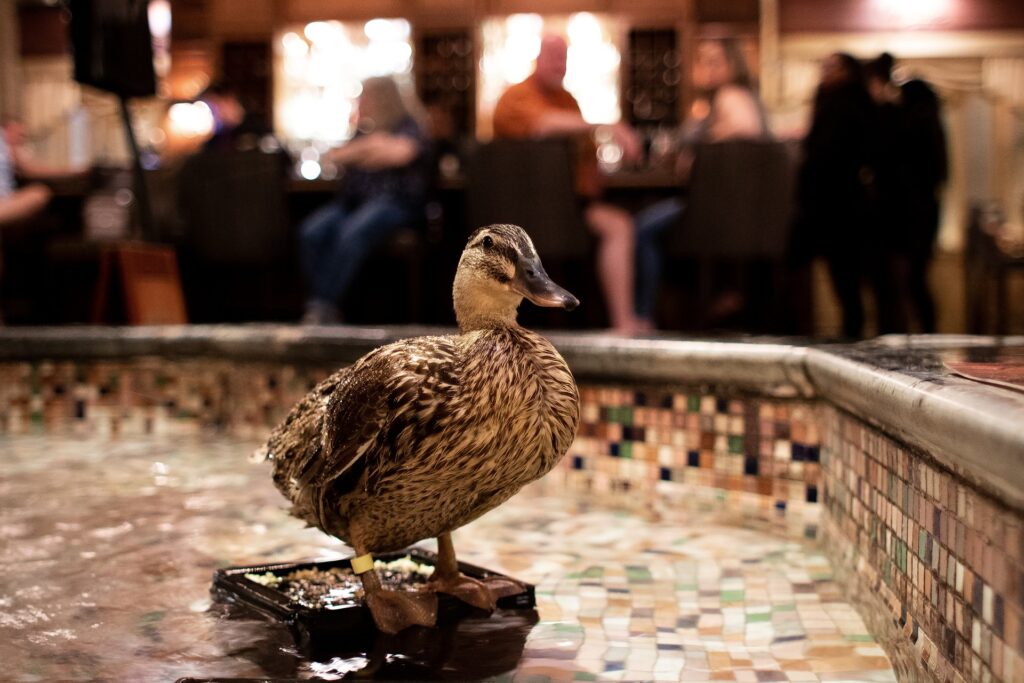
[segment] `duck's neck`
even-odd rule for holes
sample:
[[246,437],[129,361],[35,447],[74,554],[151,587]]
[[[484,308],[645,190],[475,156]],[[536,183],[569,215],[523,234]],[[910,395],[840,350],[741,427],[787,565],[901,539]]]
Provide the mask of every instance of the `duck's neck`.
[[457,302],[455,309],[457,322],[461,333],[465,333],[480,330],[506,328],[513,327],[518,325],[516,317],[517,310],[516,306],[496,308],[492,306],[488,307],[459,306]]
[[522,300],[521,296],[508,292],[482,291],[481,288],[470,286],[461,286],[458,277],[453,290],[453,300],[456,317],[460,331],[465,333],[477,330],[505,328],[517,326],[517,309]]

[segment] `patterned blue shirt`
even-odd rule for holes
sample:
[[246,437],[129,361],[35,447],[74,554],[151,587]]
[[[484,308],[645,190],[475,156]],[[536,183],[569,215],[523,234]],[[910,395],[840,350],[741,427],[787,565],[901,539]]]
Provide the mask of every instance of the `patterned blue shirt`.
[[0,198],[4,198],[12,194],[15,189],[13,160],[12,160],[5,140],[0,134]]
[[411,138],[417,142],[418,153],[415,159],[405,166],[372,170],[353,167],[346,169],[338,199],[348,206],[357,205],[382,195],[390,195],[406,203],[411,209],[425,202],[430,176],[429,170],[431,161],[430,142],[425,133],[412,117],[407,117],[391,132],[395,135]]

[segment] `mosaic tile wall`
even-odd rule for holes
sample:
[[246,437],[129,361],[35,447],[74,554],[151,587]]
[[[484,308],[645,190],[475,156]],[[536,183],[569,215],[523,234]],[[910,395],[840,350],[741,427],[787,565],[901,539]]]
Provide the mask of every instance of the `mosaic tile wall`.
[[581,427],[564,465],[577,473],[569,481],[599,492],[653,491],[660,482],[679,482],[726,491],[758,494],[777,510],[784,511],[787,506],[818,503],[820,484],[819,441],[815,409],[810,403],[746,397],[729,398],[693,391],[641,388],[583,386],[581,390]]
[[[765,506],[784,512],[789,506],[818,503],[820,485],[819,440],[813,406],[809,403],[755,398],[724,398],[697,391],[597,386],[581,388],[582,416],[579,436],[562,464],[568,483],[575,488],[607,493],[654,492],[664,482],[679,482],[726,491],[756,494]],[[74,429],[103,434],[182,434],[214,429],[259,439],[330,369],[276,364],[194,359],[183,361],[148,358],[125,361],[0,363],[0,433],[18,433],[34,430]]]
[[823,425],[822,463],[824,474],[824,544],[834,560],[859,572],[883,597],[906,637],[912,641],[925,667],[940,681],[1024,681],[1024,518],[958,478],[927,456],[887,437],[848,414],[828,407],[822,409]]
[[182,361],[145,358],[127,361],[0,363],[0,433],[21,433],[33,431],[74,430],[97,434],[185,434],[217,429],[243,437],[258,438],[265,435],[307,391],[330,371],[323,368],[197,359]]

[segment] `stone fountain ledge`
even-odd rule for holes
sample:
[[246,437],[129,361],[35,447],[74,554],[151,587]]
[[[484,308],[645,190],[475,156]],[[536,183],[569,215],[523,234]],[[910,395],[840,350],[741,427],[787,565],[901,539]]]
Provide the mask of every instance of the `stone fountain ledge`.
[[[738,340],[680,340],[663,337],[631,339],[593,333],[551,332],[548,336],[564,355],[579,380],[674,385],[707,385],[768,396],[815,398],[832,403],[939,460],[946,467],[991,492],[1011,506],[1024,510],[1024,393],[963,379],[943,367],[942,358],[972,350],[1005,347],[1024,347],[1024,337],[891,336],[851,345],[817,344],[778,338],[753,338]],[[0,362],[51,359],[93,359],[156,356],[167,358],[212,357],[232,360],[344,365],[383,343],[412,336],[450,333],[451,329],[415,327],[308,327],[281,325],[239,325],[231,326],[0,328]]]

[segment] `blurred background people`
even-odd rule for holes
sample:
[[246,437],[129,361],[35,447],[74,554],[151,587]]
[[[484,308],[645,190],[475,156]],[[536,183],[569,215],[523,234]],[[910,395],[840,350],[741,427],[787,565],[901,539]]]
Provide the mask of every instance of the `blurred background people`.
[[[17,228],[22,238],[27,236],[33,241],[45,239],[51,228],[41,217],[53,197],[53,191],[43,181],[57,181],[82,175],[89,171],[87,167],[63,166],[42,163],[36,159],[27,143],[24,126],[19,120],[12,118],[5,121],[0,139],[0,239],[5,229]],[[21,261],[24,255],[19,248],[15,259]],[[4,319],[0,313],[0,323]]]
[[13,176],[19,178],[27,184],[25,190],[43,180],[60,180],[81,176],[89,172],[88,165],[59,165],[42,162],[37,159],[28,143],[28,139],[24,125],[19,119],[9,118],[4,122],[2,135]]
[[[576,99],[565,89],[563,82],[566,73],[567,43],[561,36],[547,35],[542,38],[533,74],[507,90],[496,103],[493,119],[495,137],[521,139],[566,136],[575,138],[579,157],[576,169],[576,189],[584,204],[584,221],[598,239],[597,272],[607,303],[609,320],[614,330],[628,335],[638,330],[638,324],[633,311],[634,271],[634,227],[632,218],[626,211],[602,200],[602,184],[592,138],[595,126],[584,119]],[[623,158],[628,162],[638,160],[641,149],[637,134],[625,124],[617,123],[609,127],[613,137],[623,150]]]
[[859,338],[864,329],[864,309],[860,290],[863,268],[863,251],[876,247],[866,239],[865,224],[868,212],[865,174],[869,173],[872,102],[865,86],[862,66],[856,58],[846,53],[832,53],[822,62],[820,80],[814,99],[811,126],[802,146],[802,160],[798,174],[796,217],[792,236],[791,257],[797,270],[809,269],[811,260],[818,255],[824,257],[836,296],[842,309],[842,335],[847,338]]
[[869,124],[870,152],[868,186],[869,211],[863,233],[866,246],[862,254],[865,280],[874,296],[876,315],[876,330],[879,334],[907,332],[907,297],[905,292],[908,240],[903,167],[907,160],[904,134],[905,126],[899,88],[892,80],[894,57],[887,52],[865,63],[865,84],[874,106]]
[[[763,105],[754,91],[752,79],[739,40],[732,38],[705,39],[698,45],[693,77],[694,84],[701,94],[701,107],[695,107],[694,115],[684,126],[678,137],[675,166],[682,183],[688,179],[693,158],[692,146],[699,143],[735,140],[767,140],[771,135]],[[636,286],[635,309],[640,330],[655,329],[654,313],[662,270],[660,239],[668,228],[679,224],[685,205],[682,197],[670,197],[650,206],[636,215]]]
[[415,225],[422,219],[430,175],[431,156],[429,139],[417,117],[420,109],[391,77],[375,77],[364,81],[358,103],[355,134],[349,142],[327,153],[324,158],[342,168],[341,188],[334,201],[311,214],[300,226],[300,259],[310,290],[303,321],[308,324],[325,324],[341,321],[339,304],[368,254],[402,227]]
[[[549,233],[553,268],[591,293],[588,311],[570,316],[533,315],[541,325],[630,330],[781,332],[828,336],[926,330],[994,332],[997,318],[1018,331],[1021,291],[1016,266],[1022,236],[1021,51],[975,30],[965,14],[909,30],[880,7],[865,8],[861,25],[832,5],[807,13],[748,2],[710,3],[681,14],[642,3],[607,13],[543,6],[461,7],[444,23],[427,2],[387,18],[348,3],[329,12],[249,13],[244,26],[231,22],[222,0],[203,10],[163,2],[158,24],[135,27],[154,59],[111,59],[109,73],[130,62],[154,68],[115,85],[84,74],[75,62],[95,35],[69,35],[67,7],[29,0],[10,5],[1,63],[7,76],[0,98],[0,118],[23,115],[29,137],[13,124],[5,148],[4,221],[34,216],[4,231],[4,302],[9,324],[87,322],[93,308],[71,297],[94,287],[97,254],[116,240],[139,237],[175,250],[193,322],[298,321],[313,293],[304,285],[329,250],[327,237],[300,257],[299,227],[317,208],[351,217],[356,201],[333,197],[371,167],[354,158],[339,170],[326,150],[350,140],[363,79],[389,74],[418,93],[427,110],[419,128],[433,142],[423,234],[404,231],[373,252],[346,287],[367,292],[343,302],[347,323],[451,324],[444,280],[483,205],[512,216],[496,199],[515,203],[523,188],[503,181],[506,164],[484,163],[500,153],[558,157],[558,185],[544,182],[546,201],[533,203],[567,228]],[[901,85],[911,73],[928,79],[942,103],[952,151],[940,226],[936,194],[946,175],[938,117],[926,125]],[[96,166],[88,179],[61,181],[55,168],[87,159]],[[864,61],[864,87],[854,85],[852,58],[831,57],[819,84],[820,59],[847,50]],[[789,243],[806,277],[789,281],[776,262]],[[793,222],[797,149],[807,132],[798,221]],[[143,179],[137,178],[124,120],[135,133]],[[1017,19],[992,16],[989,31],[1017,29]],[[901,58],[868,53],[864,46],[880,46]],[[123,320],[117,305],[110,305],[104,320]],[[633,126],[648,153],[633,163],[638,146]],[[357,260],[362,247],[336,247]],[[132,98],[123,118],[117,94]],[[979,207],[991,229],[980,230]],[[321,296],[333,300],[342,284]],[[483,169],[499,169],[483,183]]]
[[241,143],[240,137],[245,131],[242,124],[246,121],[246,112],[234,88],[226,80],[217,80],[202,92],[197,100],[209,106],[212,119],[212,131],[210,136],[205,142],[203,148],[207,151],[236,151]]
[[7,136],[3,134],[0,138],[0,229],[29,219],[43,210],[50,200],[51,192],[46,186],[40,183],[33,183],[18,189],[16,184],[15,173],[16,161],[6,140]]
[[907,279],[908,308],[923,333],[934,333],[936,329],[935,306],[927,279],[939,227],[941,190],[948,177],[948,161],[945,131],[941,120],[939,99],[930,85],[922,79],[911,79],[901,86],[901,96],[904,122],[903,141],[906,154],[902,187],[905,194],[905,212],[908,262]]

